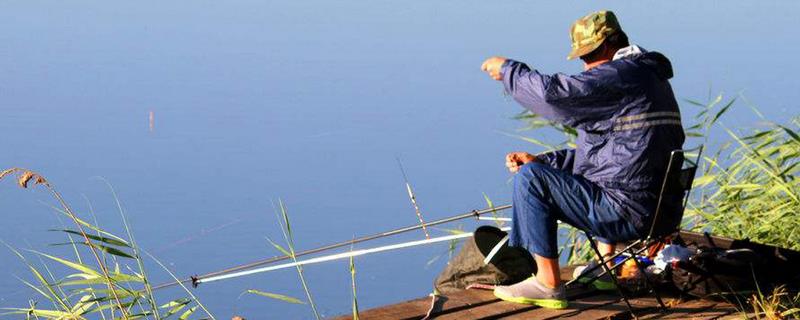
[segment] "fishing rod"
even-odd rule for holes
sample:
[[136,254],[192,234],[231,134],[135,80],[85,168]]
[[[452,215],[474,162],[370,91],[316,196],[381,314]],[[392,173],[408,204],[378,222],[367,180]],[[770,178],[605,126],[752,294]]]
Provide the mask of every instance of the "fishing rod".
[[[413,225],[370,235],[364,236],[354,239],[326,245],[319,247],[295,253],[295,257],[304,256],[359,243],[384,237],[391,236],[431,226],[438,225],[473,217],[478,218],[482,215],[488,213],[506,210],[512,207],[511,205],[501,205],[463,213],[422,224]],[[287,254],[282,256],[277,256],[239,265],[225,269],[200,275],[192,276],[183,280],[163,283],[153,287],[152,290],[156,290],[174,286],[179,284],[190,283],[195,287],[205,279],[231,273],[249,269],[293,258]]]
[[[206,283],[235,278],[260,273],[301,266],[354,257],[369,254],[394,250],[423,245],[472,237],[474,233],[470,232],[468,233],[463,233],[407,242],[389,245],[373,248],[357,250],[313,258],[305,260],[253,269],[232,273],[225,274],[213,277],[208,277],[198,280],[197,283]],[[501,245],[497,245],[489,257],[489,259],[498,251],[504,242],[501,242]],[[507,231],[511,229],[510,227],[504,227],[499,230]]]

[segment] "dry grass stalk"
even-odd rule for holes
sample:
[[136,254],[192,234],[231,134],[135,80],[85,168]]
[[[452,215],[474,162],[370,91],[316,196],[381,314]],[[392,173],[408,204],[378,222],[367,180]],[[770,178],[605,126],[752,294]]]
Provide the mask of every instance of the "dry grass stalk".
[[[800,294],[792,296],[785,287],[779,286],[772,291],[767,297],[760,290],[750,298],[750,306],[753,311],[752,316],[756,319],[777,320],[790,319],[794,319],[796,314],[800,313]],[[746,311],[741,311],[746,314]]]

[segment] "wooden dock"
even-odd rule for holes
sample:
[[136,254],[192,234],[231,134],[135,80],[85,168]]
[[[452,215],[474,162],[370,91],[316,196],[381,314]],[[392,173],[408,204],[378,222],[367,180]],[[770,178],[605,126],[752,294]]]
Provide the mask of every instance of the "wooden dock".
[[[460,320],[475,319],[626,319],[632,318],[624,303],[615,292],[570,292],[570,307],[563,309],[547,309],[502,301],[493,296],[491,291],[473,289],[461,291],[443,298],[438,302],[431,319],[456,319]],[[704,300],[691,300],[683,301],[666,297],[665,303],[670,307],[667,313],[660,313],[655,298],[648,296],[630,299],[639,319],[740,319],[741,315],[733,305],[727,303]],[[431,302],[431,298],[421,298],[405,302],[367,310],[360,313],[360,319],[422,319],[429,310]],[[343,316],[335,319],[352,319],[352,316]]]
[[[633,319],[617,291],[599,291],[576,287],[567,290],[567,295],[570,302],[567,308],[558,310],[541,308],[534,306],[506,302],[496,298],[491,291],[477,289],[463,290],[438,298],[431,315],[431,319],[455,319],[460,320],[487,319]],[[753,318],[753,314],[743,314],[731,303],[683,297],[661,293],[669,310],[662,313],[654,296],[646,294],[637,295],[630,299],[638,319],[732,319]],[[770,271],[779,274],[796,274],[796,270],[800,269],[800,252],[753,243],[746,240],[736,240],[683,231],[679,234],[685,241],[697,244],[728,249],[748,248],[754,250],[770,261],[784,261],[780,264],[770,264]],[[407,319],[423,319],[431,308],[431,296],[362,311],[358,316],[362,319]],[[571,278],[573,268],[565,267],[562,271],[561,278],[566,281]],[[348,314],[334,319],[353,319]],[[791,282],[796,287],[797,283]]]
[[[476,289],[464,290],[438,298],[431,319],[454,319],[458,320],[481,319],[632,319],[631,315],[616,291],[602,291],[574,288],[567,292],[570,302],[568,309],[548,309],[527,305],[506,302],[496,298],[491,291]],[[743,316],[738,312],[735,306],[728,303],[708,300],[682,300],[672,297],[664,297],[664,301],[669,309],[666,313],[659,312],[656,298],[646,295],[633,298],[630,301],[639,319],[739,319]],[[423,319],[431,306],[432,298],[427,297],[362,311],[359,315],[361,319],[402,319],[406,320]],[[336,320],[352,319],[352,316],[340,316]]]

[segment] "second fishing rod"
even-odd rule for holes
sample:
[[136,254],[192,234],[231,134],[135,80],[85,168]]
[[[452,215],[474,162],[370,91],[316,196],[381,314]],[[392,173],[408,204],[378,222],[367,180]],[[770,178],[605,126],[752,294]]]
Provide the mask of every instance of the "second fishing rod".
[[[511,205],[500,205],[502,206],[491,207],[459,214],[425,223],[413,225],[360,237],[355,239],[335,243],[295,253],[295,257],[304,256],[351,245],[367,241],[399,234],[429,227],[469,218],[478,218],[482,215],[489,213],[506,210],[512,207]],[[200,275],[190,277],[183,280],[168,282],[153,286],[153,290],[162,289],[184,283],[190,283],[194,286],[198,285],[202,279],[253,268],[293,258],[287,254],[282,256],[277,256],[239,265],[225,269]]]

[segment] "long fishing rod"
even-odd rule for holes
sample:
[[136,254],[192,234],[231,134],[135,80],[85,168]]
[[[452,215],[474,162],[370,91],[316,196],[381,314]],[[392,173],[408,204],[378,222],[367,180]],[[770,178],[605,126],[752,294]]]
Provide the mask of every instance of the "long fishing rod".
[[[474,234],[470,232],[443,236],[421,240],[412,241],[389,245],[366,249],[363,249],[317,257],[305,260],[253,269],[211,277],[204,278],[197,281],[197,283],[206,283],[235,278],[254,274],[307,265],[370,254],[406,248],[440,242],[449,241],[471,237]],[[493,249],[492,257],[502,245],[502,243]],[[499,228],[504,231],[510,230],[510,227]]]
[[[299,257],[363,242],[380,238],[399,234],[419,229],[430,226],[438,225],[473,217],[478,218],[482,215],[487,213],[505,210],[511,208],[511,205],[501,205],[468,212],[436,220],[423,224],[418,224],[361,237],[354,239],[331,244],[295,253],[295,257]],[[208,278],[249,269],[293,258],[288,255],[283,255],[260,260],[201,275],[193,276],[183,280],[163,283],[153,287],[152,290],[156,290],[174,286],[183,283],[190,283],[195,287],[205,279]]]

